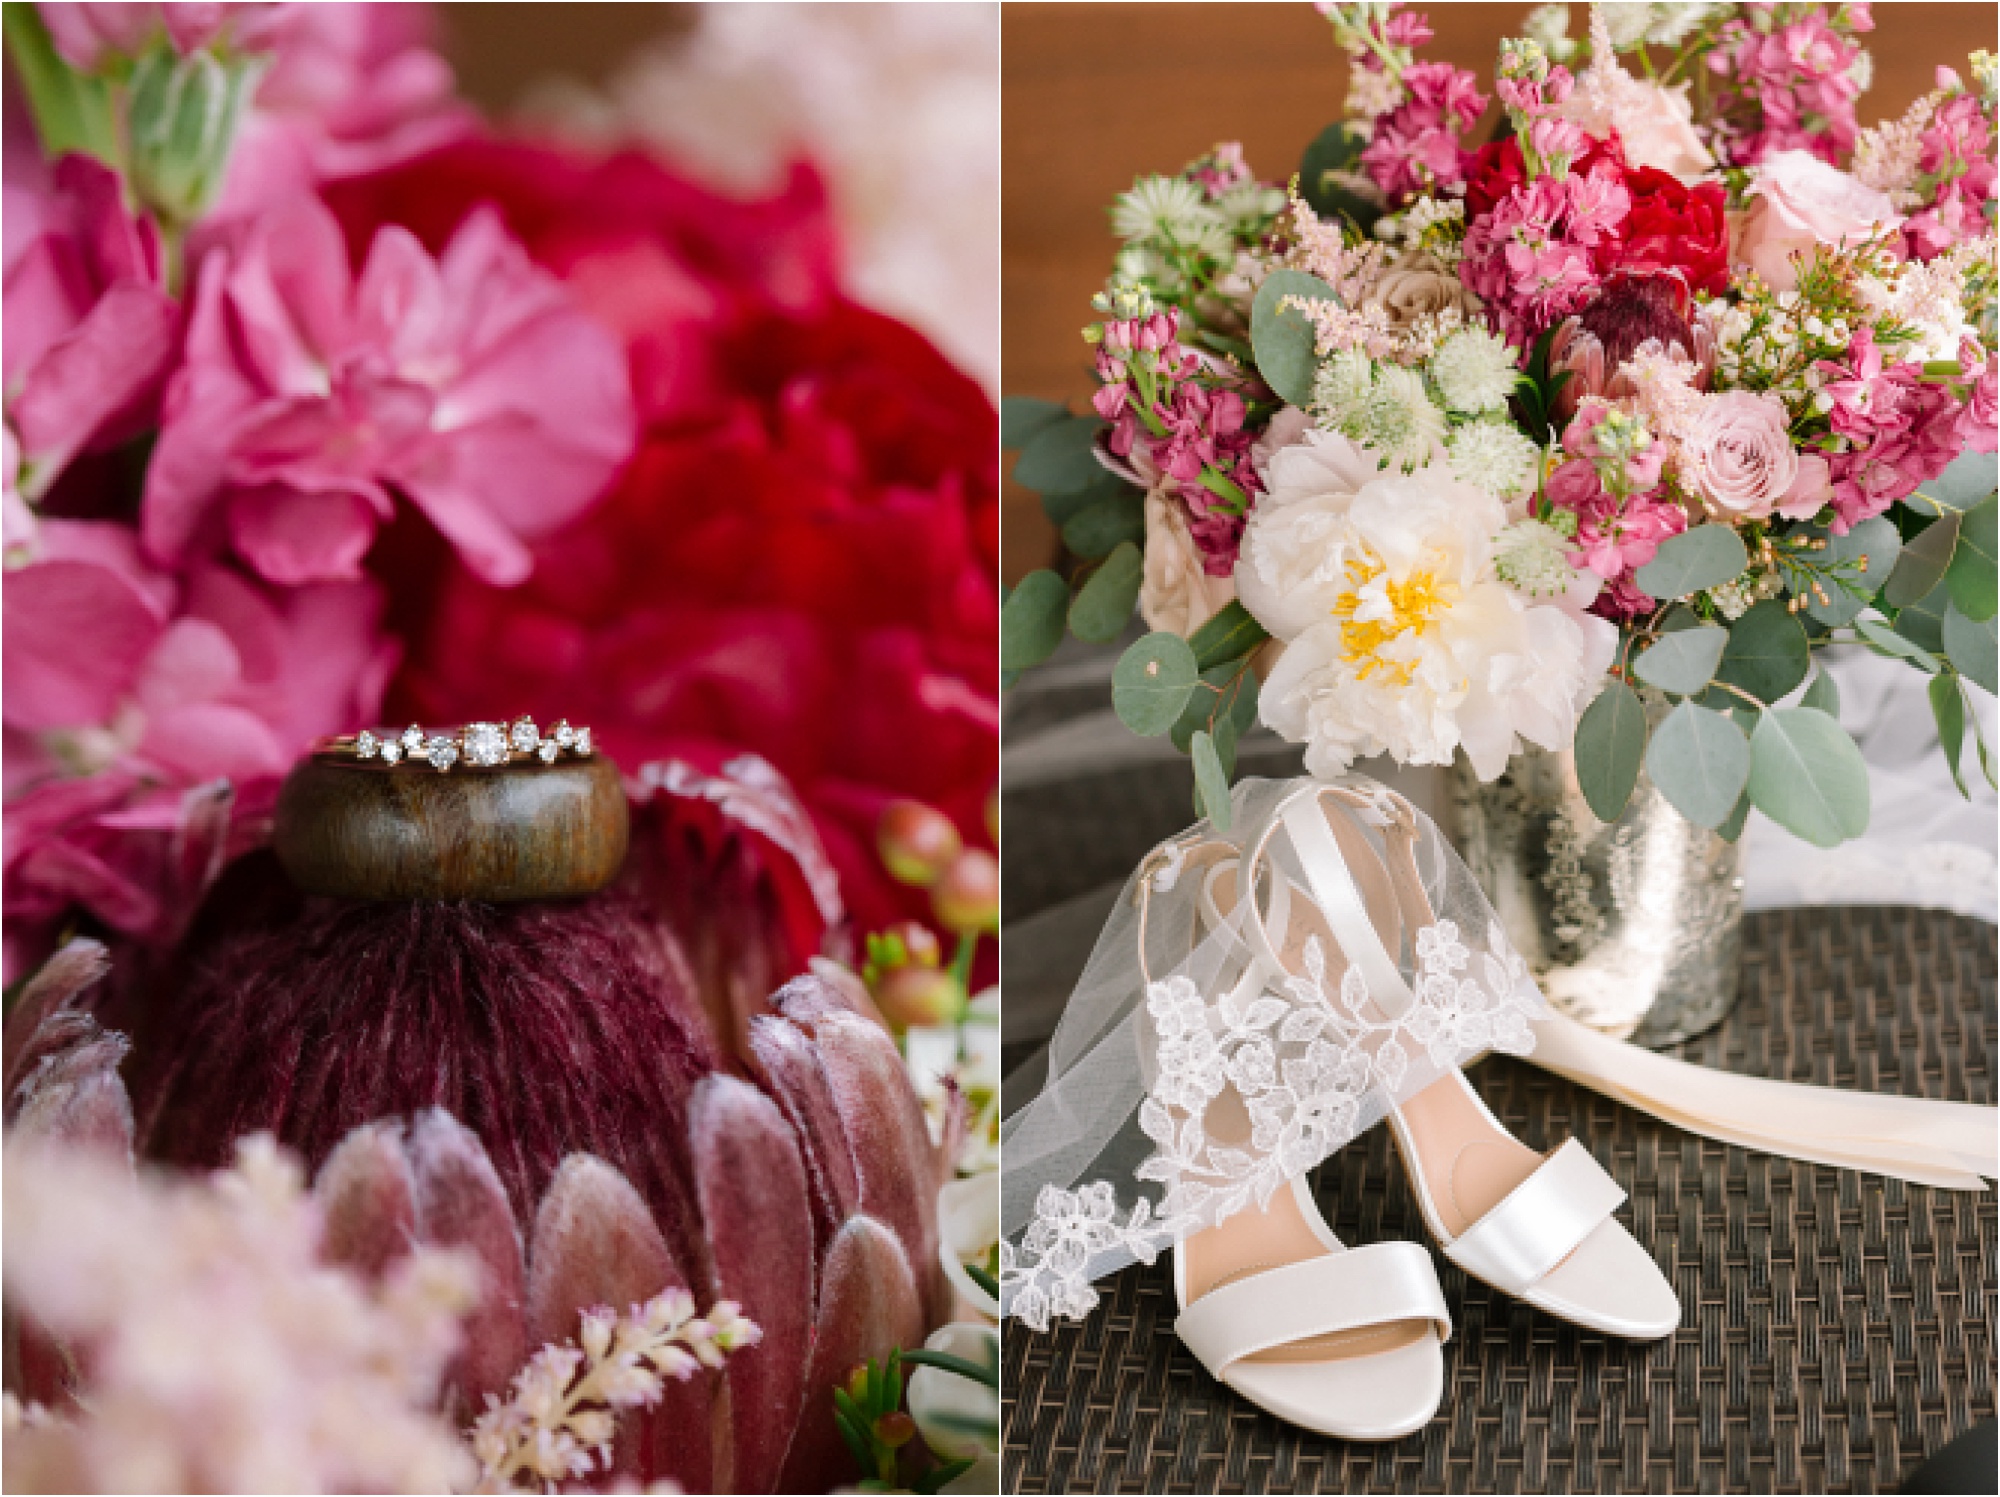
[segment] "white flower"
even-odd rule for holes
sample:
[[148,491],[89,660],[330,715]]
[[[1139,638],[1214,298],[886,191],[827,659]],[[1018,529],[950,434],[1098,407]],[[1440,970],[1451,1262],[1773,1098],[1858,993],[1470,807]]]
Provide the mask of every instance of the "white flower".
[[1534,490],[1540,453],[1534,442],[1509,423],[1492,421],[1474,421],[1453,430],[1447,444],[1449,466],[1456,477],[1505,500],[1516,499]]
[[1410,472],[1431,462],[1448,428],[1443,414],[1430,399],[1420,373],[1399,365],[1385,364],[1376,368],[1374,383],[1363,409],[1362,430],[1353,434],[1377,451],[1386,463]]
[[1360,350],[1347,350],[1332,355],[1321,362],[1315,372],[1312,399],[1313,412],[1326,430],[1346,432],[1358,422],[1373,386],[1374,374],[1373,362]]
[[1552,598],[1566,595],[1579,579],[1566,558],[1571,542],[1546,522],[1524,518],[1504,528],[1494,540],[1494,569],[1501,580],[1531,597]]
[[1138,179],[1130,190],[1117,196],[1112,208],[1112,227],[1117,236],[1128,241],[1162,240],[1181,245],[1198,244],[1222,226],[1221,218],[1206,202],[1200,185],[1182,178],[1157,175]]
[[1445,340],[1430,361],[1429,373],[1450,410],[1470,415],[1503,410],[1520,377],[1515,352],[1504,340],[1483,328],[1465,327]]
[[1578,713],[1611,661],[1617,632],[1570,602],[1539,604],[1501,581],[1494,569],[1492,539],[1507,522],[1501,502],[1434,464],[1411,476],[1368,474],[1364,455],[1335,438],[1317,435],[1273,460],[1273,488],[1251,519],[1237,571],[1239,598],[1286,647],[1261,692],[1260,714],[1282,737],[1307,744],[1306,767],[1317,776],[1338,775],[1357,758],[1384,752],[1405,764],[1445,764],[1462,747],[1483,780],[1498,776],[1523,739],[1554,750],[1569,743]]

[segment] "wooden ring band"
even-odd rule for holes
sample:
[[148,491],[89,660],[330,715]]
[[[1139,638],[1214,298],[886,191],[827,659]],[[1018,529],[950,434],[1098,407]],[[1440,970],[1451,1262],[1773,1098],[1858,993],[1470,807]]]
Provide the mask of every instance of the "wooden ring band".
[[618,767],[600,753],[585,759],[509,766],[477,774],[403,773],[379,766],[316,755],[301,759],[283,783],[276,810],[274,848],[288,875],[305,892],[358,900],[475,899],[498,902],[583,896],[601,889],[619,873],[629,842],[629,809]]

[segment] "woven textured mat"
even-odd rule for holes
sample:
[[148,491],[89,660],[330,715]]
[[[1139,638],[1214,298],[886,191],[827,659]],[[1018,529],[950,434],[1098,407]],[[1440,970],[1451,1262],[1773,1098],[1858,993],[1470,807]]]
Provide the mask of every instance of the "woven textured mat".
[[[1389,1445],[1348,1444],[1309,1435],[1266,1415],[1213,1382],[1175,1338],[1168,1261],[1118,1274],[1093,1317],[1040,1336],[1010,1323],[1005,1338],[1005,1490],[1012,1492],[1866,1492],[1893,1489],[1926,1456],[1995,1410],[1995,1196],[1941,1191],[1751,1153],[1681,1133],[1522,1062],[1494,1057],[1471,1074],[1490,1107],[1523,1141],[1541,1151],[1577,1134],[1631,1195],[1620,1215],[1672,1277],[1684,1305],[1683,1328],[1669,1341],[1638,1347],[1561,1324],[1437,1261],[1457,1331],[1445,1351],[1448,1386],[1441,1412],[1423,1432]],[[1912,909],[1856,908],[1766,912],[1746,919],[1743,997],[1725,1023],[1675,1052],[1706,1065],[1795,1081],[1986,1103],[1994,1100],[1996,931],[1977,920]],[[1319,1169],[1314,1188],[1330,1223],[1349,1245],[1389,1238],[1429,1241],[1384,1129],[1377,1128]]]

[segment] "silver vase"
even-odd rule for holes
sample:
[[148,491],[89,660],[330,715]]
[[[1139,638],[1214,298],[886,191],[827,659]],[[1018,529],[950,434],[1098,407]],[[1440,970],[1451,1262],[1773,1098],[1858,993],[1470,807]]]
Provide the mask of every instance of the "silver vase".
[[1643,772],[1623,814],[1609,826],[1596,818],[1579,790],[1573,753],[1527,749],[1496,782],[1481,784],[1462,756],[1446,774],[1448,830],[1553,1004],[1592,1028],[1656,1048],[1699,1034],[1723,1018],[1737,997],[1743,909],[1739,846],[1690,823],[1670,806]]

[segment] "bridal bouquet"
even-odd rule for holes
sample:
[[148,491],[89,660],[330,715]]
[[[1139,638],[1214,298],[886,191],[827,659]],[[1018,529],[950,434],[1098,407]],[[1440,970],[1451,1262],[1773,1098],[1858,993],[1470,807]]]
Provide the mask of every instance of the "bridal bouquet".
[[1112,704],[1134,732],[1167,735],[1193,758],[1198,810],[1225,825],[1236,738],[1258,718],[1305,749],[1310,771],[1335,775],[1366,754],[1440,765],[1462,750],[1481,779],[1495,779],[1524,744],[1574,749],[1579,783],[1598,817],[1615,820],[1644,768],[1678,811],[1733,840],[1751,807],[1822,847],[1859,835],[1868,823],[1867,774],[1814,652],[1849,641],[1921,670],[1955,778],[1969,724],[1985,774],[1995,773],[1963,683],[1995,689],[1995,58],[1981,52],[1895,120],[1860,130],[1854,103],[1868,81],[1867,4],[1594,6],[1587,40],[1567,37],[1567,6],[1542,6],[1499,52],[1490,139],[1487,94],[1474,74],[1417,56],[1431,32],[1422,14],[1393,3],[1320,6],[1352,64],[1346,116],[1312,142],[1287,188],[1259,180],[1229,144],[1172,175],[1141,178],[1110,212],[1122,248],[1087,334],[1099,383],[1089,415],[1016,399],[1003,409],[1003,435],[1078,565],[1026,577],[1003,607],[1003,664],[1011,674],[1044,659],[1063,638],[1117,639],[1135,604],[1150,629],[1117,662]]

